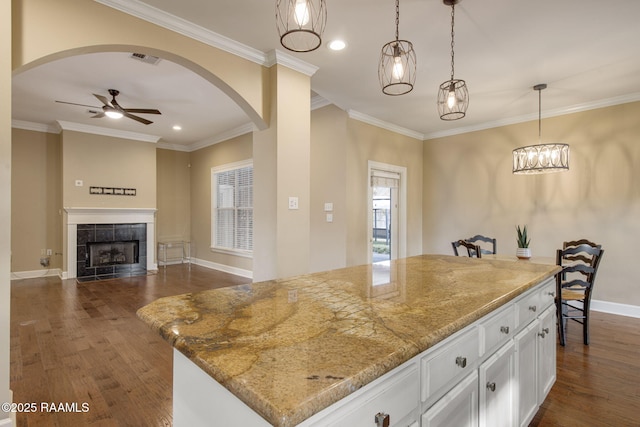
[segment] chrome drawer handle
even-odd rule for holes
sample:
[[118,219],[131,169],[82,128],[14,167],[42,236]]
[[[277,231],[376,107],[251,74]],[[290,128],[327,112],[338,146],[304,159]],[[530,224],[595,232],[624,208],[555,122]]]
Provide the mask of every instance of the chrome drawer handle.
[[552,297],[555,297],[555,292],[553,291],[549,292],[548,291],[548,295]]
[[505,334],[509,334],[509,330],[510,330],[509,326],[501,326],[500,328],[500,332]]
[[390,418],[389,414],[384,414],[386,413],[379,412],[379,413],[375,415],[375,419],[374,420],[376,424],[376,427],[389,427],[390,423]]
[[458,356],[455,361],[456,365],[462,368],[465,368],[467,364],[467,359],[466,357]]
[[533,306],[529,306],[529,310],[535,313],[537,311],[537,307],[535,305]]
[[496,388],[496,383],[494,382],[489,382],[491,383],[487,383],[486,388],[492,392],[495,392]]

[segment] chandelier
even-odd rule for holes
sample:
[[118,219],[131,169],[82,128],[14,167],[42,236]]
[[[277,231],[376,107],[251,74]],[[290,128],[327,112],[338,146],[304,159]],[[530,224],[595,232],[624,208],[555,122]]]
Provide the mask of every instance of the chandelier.
[[276,22],[282,46],[289,50],[296,52],[309,52],[318,48],[321,44],[327,16],[325,0],[277,0],[276,7]]
[[399,40],[399,0],[396,0],[396,25],[395,40],[385,44],[382,48],[378,70],[378,74],[383,93],[389,95],[401,95],[410,92],[413,88],[416,76],[416,56],[411,41]]
[[437,103],[440,119],[449,121],[453,120],[457,120],[465,117],[469,101],[468,89],[465,80],[454,79],[454,43],[455,5],[462,0],[443,0],[444,5],[451,6],[451,76],[450,80],[444,82],[439,87]]
[[530,174],[556,172],[565,171],[569,169],[569,145],[560,143],[541,143],[541,91],[548,86],[545,84],[538,84],[532,88],[538,91],[539,103],[539,117],[538,121],[539,139],[539,144],[517,148],[513,150],[513,174]]

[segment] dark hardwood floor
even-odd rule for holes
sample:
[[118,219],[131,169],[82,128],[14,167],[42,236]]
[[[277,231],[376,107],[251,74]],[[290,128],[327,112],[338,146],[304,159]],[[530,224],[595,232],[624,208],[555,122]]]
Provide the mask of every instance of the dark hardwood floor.
[[[172,348],[135,316],[138,308],[160,297],[244,283],[250,280],[196,266],[174,265],[156,274],[144,277],[85,283],[48,278],[12,281],[11,322],[11,387],[14,393],[14,402],[36,404],[38,412],[17,414],[18,427],[49,426],[166,426],[172,425]],[[558,378],[549,396],[530,426],[613,426],[617,427],[640,426],[640,319],[592,312],[591,346],[583,346],[579,324],[569,325],[567,347],[558,347]],[[42,412],[41,403],[55,404],[76,403],[78,412]]]

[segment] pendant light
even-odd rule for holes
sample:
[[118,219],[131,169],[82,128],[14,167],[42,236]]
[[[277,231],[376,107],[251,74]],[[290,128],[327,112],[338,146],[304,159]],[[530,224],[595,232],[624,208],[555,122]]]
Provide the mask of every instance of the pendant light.
[[441,84],[439,88],[437,104],[440,118],[448,121],[461,119],[466,116],[466,111],[468,107],[469,99],[468,89],[465,80],[454,79],[454,35],[455,13],[455,6],[462,0],[443,0],[444,5],[451,6],[451,79]]
[[276,7],[276,22],[282,46],[289,50],[296,52],[309,52],[318,48],[322,43],[322,36],[326,23],[327,14],[325,0],[277,0]]
[[532,88],[538,92],[539,102],[539,121],[538,125],[539,131],[539,144],[517,148],[513,150],[513,174],[530,174],[556,172],[569,170],[569,145],[560,143],[541,143],[541,91],[548,86],[545,84],[538,84]]
[[411,42],[404,40],[399,40],[399,0],[396,0],[396,30],[395,34],[396,38],[382,47],[378,70],[378,74],[383,93],[389,95],[401,95],[410,92],[413,88],[416,76],[416,56]]

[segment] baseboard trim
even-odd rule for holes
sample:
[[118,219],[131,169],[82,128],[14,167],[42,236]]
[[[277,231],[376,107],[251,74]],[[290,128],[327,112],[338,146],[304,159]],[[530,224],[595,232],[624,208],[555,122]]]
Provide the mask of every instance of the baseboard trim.
[[192,259],[192,263],[197,265],[216,270],[236,275],[243,277],[253,279],[253,272],[249,270],[242,269],[234,267],[205,260],[195,258]]
[[54,276],[62,278],[62,272],[60,268],[51,268],[53,269],[42,270],[38,270],[15,272],[11,272],[11,280],[29,279],[36,278]]
[[591,300],[591,310],[595,311],[602,312],[636,318],[640,318],[640,306],[603,301],[595,300]]

